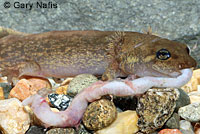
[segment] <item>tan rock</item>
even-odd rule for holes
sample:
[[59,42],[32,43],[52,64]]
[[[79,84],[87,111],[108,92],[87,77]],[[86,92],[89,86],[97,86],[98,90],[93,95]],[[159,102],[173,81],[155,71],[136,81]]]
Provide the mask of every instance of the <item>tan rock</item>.
[[0,77],[0,83],[7,83],[8,81],[7,82],[7,77]]
[[1,100],[0,103],[0,126],[4,134],[24,134],[28,129],[30,125],[30,119],[29,115],[24,109],[22,104],[19,100],[15,98],[10,98],[12,99]]
[[65,86],[61,86],[57,88],[56,89],[56,93],[59,94],[65,94],[66,96],[67,93],[68,85],[63,85]]
[[193,71],[193,75],[191,79],[187,84],[182,87],[183,90],[187,92],[197,91],[200,90],[200,69],[195,70]]
[[49,80],[37,78],[30,78],[28,79],[21,79],[15,86],[11,91],[10,93],[10,97],[14,97],[17,98],[22,101],[23,100],[30,96],[31,95],[35,94],[40,89],[45,88],[49,88],[51,87],[49,82],[47,81]]
[[4,92],[2,87],[0,87],[0,100],[6,99],[4,97]]
[[188,94],[190,98],[191,103],[200,102],[200,92],[196,91],[192,91],[194,92],[191,92]]
[[95,101],[90,104],[87,108],[83,116],[83,123],[87,129],[92,130],[98,130],[104,128],[108,126],[116,119],[117,115],[117,110],[113,102],[107,99],[102,99]]
[[109,126],[103,129],[96,132],[95,134],[132,134],[136,133],[139,129],[137,126],[138,117],[135,111],[131,111],[130,110],[120,113],[118,113],[117,119]]
[[73,96],[74,96],[84,89],[88,87],[95,82],[99,81],[98,80],[97,77],[93,76],[95,75],[87,74],[79,74],[81,75],[77,75],[74,79],[73,78],[69,84],[67,92],[68,95]]

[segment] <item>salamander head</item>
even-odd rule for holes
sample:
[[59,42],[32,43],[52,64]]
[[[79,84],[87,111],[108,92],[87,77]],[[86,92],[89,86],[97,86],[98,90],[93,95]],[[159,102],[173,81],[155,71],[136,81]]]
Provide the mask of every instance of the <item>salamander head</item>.
[[[140,77],[146,76],[165,77],[176,77],[181,74],[180,71],[181,69],[190,68],[196,67],[197,64],[195,60],[189,55],[190,51],[188,47],[184,44],[169,40],[160,38],[155,38],[150,40],[147,40],[133,47],[134,49],[128,51],[125,62],[121,64],[124,68],[125,72],[129,74],[135,74]],[[137,58],[132,58],[134,57],[139,57]]]

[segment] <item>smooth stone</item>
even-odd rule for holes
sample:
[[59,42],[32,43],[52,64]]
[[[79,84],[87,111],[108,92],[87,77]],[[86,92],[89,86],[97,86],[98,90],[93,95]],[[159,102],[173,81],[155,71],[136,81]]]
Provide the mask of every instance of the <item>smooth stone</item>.
[[51,86],[48,80],[40,78],[29,78],[27,79],[22,79],[19,81],[17,83],[14,88],[13,87],[11,91],[10,92],[10,97],[17,98],[21,101],[22,101],[28,97],[37,93],[38,90],[45,88],[50,88]]
[[67,94],[71,96],[75,96],[77,94],[85,88],[89,87],[89,86],[95,82],[99,81],[98,80],[94,75],[88,74],[79,74],[81,75],[77,75],[74,79],[72,79],[68,86]]
[[188,95],[184,90],[180,89],[178,89],[180,94],[178,100],[176,101],[176,105],[175,112],[179,112],[178,111],[179,108],[187,105],[190,104],[190,99]]
[[109,100],[105,99],[101,99],[96,101],[95,101],[90,104],[87,108],[83,116],[83,120],[82,118],[83,123],[87,129],[92,130],[98,130],[104,128],[108,126],[116,119],[117,115],[117,110],[113,102]]
[[182,134],[180,130],[176,129],[165,129],[161,130],[158,134]]
[[16,98],[10,98],[12,99],[0,100],[0,127],[5,134],[24,134],[28,129],[30,125],[30,119],[29,114],[25,111],[23,107],[22,102],[21,102]]
[[75,130],[72,128],[54,128],[49,130],[45,133],[48,134],[76,134]]
[[179,125],[180,117],[177,113],[174,113],[168,120],[165,124],[166,129],[167,128],[174,129],[179,129],[180,123]]
[[190,122],[185,120],[181,120],[180,123],[180,131],[184,134],[194,134],[193,126],[192,126]]
[[190,98],[191,102],[191,103],[200,102],[200,91],[193,91],[195,92],[191,92],[188,94]]
[[44,128],[37,126],[31,126],[28,130],[27,132],[26,130],[26,134],[45,134],[46,133]]
[[182,118],[191,122],[196,122],[200,121],[200,103],[193,103],[191,104],[190,104],[186,106],[180,108],[178,112],[178,113]]
[[97,131],[95,134],[134,134],[139,131],[139,129],[137,125],[138,120],[138,116],[136,112],[136,111],[127,110],[127,111],[119,113],[118,114],[117,118],[111,125],[107,127]]

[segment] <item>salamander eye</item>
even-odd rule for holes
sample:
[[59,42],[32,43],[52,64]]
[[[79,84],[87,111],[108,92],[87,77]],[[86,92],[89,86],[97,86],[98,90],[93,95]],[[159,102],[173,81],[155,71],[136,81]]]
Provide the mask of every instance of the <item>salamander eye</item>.
[[171,56],[170,52],[166,49],[160,49],[158,52],[157,50],[156,57],[161,60],[166,60],[171,57]]

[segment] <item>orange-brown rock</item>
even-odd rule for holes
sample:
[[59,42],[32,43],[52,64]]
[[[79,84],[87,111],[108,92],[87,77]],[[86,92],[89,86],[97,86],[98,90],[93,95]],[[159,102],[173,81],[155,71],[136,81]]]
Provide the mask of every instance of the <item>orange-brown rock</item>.
[[10,93],[10,97],[14,97],[17,98],[22,101],[23,100],[30,96],[31,95],[35,94],[37,91],[43,88],[49,88],[51,87],[48,81],[49,80],[37,78],[30,78],[28,79],[21,79],[15,86],[11,91]]

